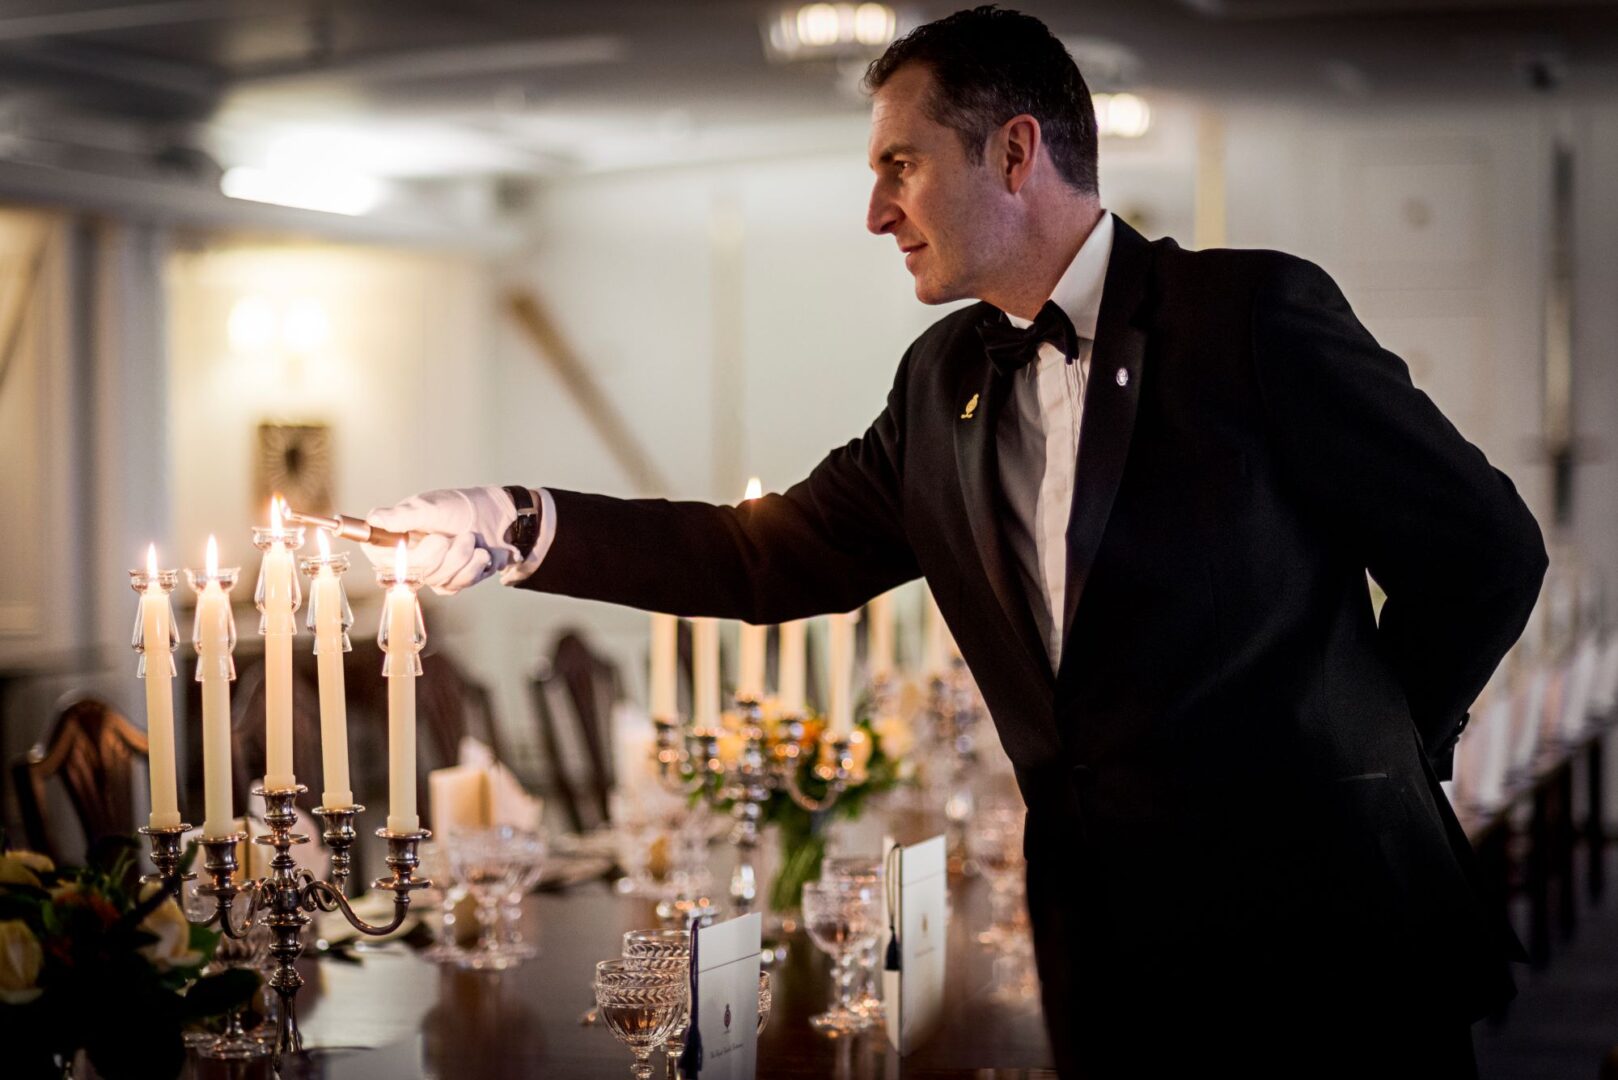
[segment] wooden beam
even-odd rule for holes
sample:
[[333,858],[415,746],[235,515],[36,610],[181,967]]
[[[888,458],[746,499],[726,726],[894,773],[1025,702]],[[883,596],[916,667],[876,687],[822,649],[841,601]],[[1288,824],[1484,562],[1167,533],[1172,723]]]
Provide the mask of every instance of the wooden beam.
[[561,381],[598,435],[638,489],[647,494],[660,495],[670,492],[670,486],[640,442],[631,426],[625,421],[583,363],[566,342],[554,320],[529,290],[512,290],[505,299],[509,312],[550,369]]

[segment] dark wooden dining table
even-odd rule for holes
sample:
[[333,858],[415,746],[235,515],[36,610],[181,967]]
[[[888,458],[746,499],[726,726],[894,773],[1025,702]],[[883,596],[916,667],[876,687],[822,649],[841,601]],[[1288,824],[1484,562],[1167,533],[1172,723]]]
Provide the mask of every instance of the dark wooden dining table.
[[[443,1078],[449,1080],[519,1077],[623,1080],[630,1075],[631,1054],[604,1026],[581,1024],[581,1016],[592,1004],[593,963],[618,954],[624,930],[657,925],[650,900],[620,896],[606,881],[593,881],[561,893],[536,893],[525,901],[523,931],[540,948],[538,957],[503,972],[482,972],[435,965],[399,941],[354,951],[355,962],[316,957],[300,962],[307,982],[297,998],[306,1051],[283,1065],[284,1078]],[[1001,960],[975,937],[988,924],[989,886],[985,878],[951,876],[945,1021],[935,1036],[902,1060],[879,1030],[834,1040],[814,1032],[807,1019],[827,1006],[830,993],[829,960],[798,929],[786,935],[787,958],[772,966],[773,1008],[760,1041],[757,1076],[784,1080],[842,1078],[849,1080],[1004,1080],[1055,1077],[1028,960]],[[230,1065],[192,1060],[187,1077],[252,1080],[272,1075],[265,1064]]]

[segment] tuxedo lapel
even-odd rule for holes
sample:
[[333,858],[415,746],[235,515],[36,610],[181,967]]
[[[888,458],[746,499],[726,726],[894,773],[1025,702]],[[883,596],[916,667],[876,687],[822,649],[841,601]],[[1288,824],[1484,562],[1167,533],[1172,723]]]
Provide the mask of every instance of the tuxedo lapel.
[[1064,604],[1062,672],[1070,663],[1073,622],[1098,551],[1126,463],[1141,391],[1146,332],[1140,320],[1148,290],[1152,253],[1148,240],[1118,218],[1099,311],[1086,391],[1074,490],[1067,535],[1068,553]]
[[996,425],[1009,388],[1005,379],[998,378],[975,333],[962,334],[961,375],[955,396],[960,408],[953,422],[958,473],[974,543],[990,586],[1017,639],[1037,668],[1053,679],[1049,659],[1015,570],[1001,525],[1002,512],[997,451]]

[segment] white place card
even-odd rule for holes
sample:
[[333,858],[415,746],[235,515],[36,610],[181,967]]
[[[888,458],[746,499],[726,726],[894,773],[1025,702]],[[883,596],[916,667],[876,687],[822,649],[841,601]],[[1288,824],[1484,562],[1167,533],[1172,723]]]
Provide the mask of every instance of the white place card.
[[894,848],[889,855],[885,873],[893,938],[885,957],[884,998],[889,1040],[902,1056],[918,1047],[939,1027],[944,1009],[947,927],[947,874],[945,837],[938,836],[914,845]]
[[700,1080],[754,1080],[757,1066],[757,1014],[761,943],[761,914],[755,913],[697,929],[695,938],[697,974],[694,1020],[700,1032],[702,1051]]

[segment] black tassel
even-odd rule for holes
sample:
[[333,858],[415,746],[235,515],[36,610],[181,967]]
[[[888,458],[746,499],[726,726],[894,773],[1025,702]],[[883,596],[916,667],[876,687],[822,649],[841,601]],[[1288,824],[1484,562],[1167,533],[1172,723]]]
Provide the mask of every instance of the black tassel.
[[701,921],[701,916],[693,918],[690,930],[690,943],[689,993],[690,1003],[689,1016],[684,1048],[678,1062],[678,1068],[683,1076],[691,1080],[696,1080],[703,1065],[703,1051],[700,1031],[698,1009],[698,931]]
[[884,971],[901,971],[901,957],[897,932],[898,902],[902,892],[900,877],[902,870],[902,848],[896,844],[886,855],[884,869],[884,881],[889,939],[884,962]]

